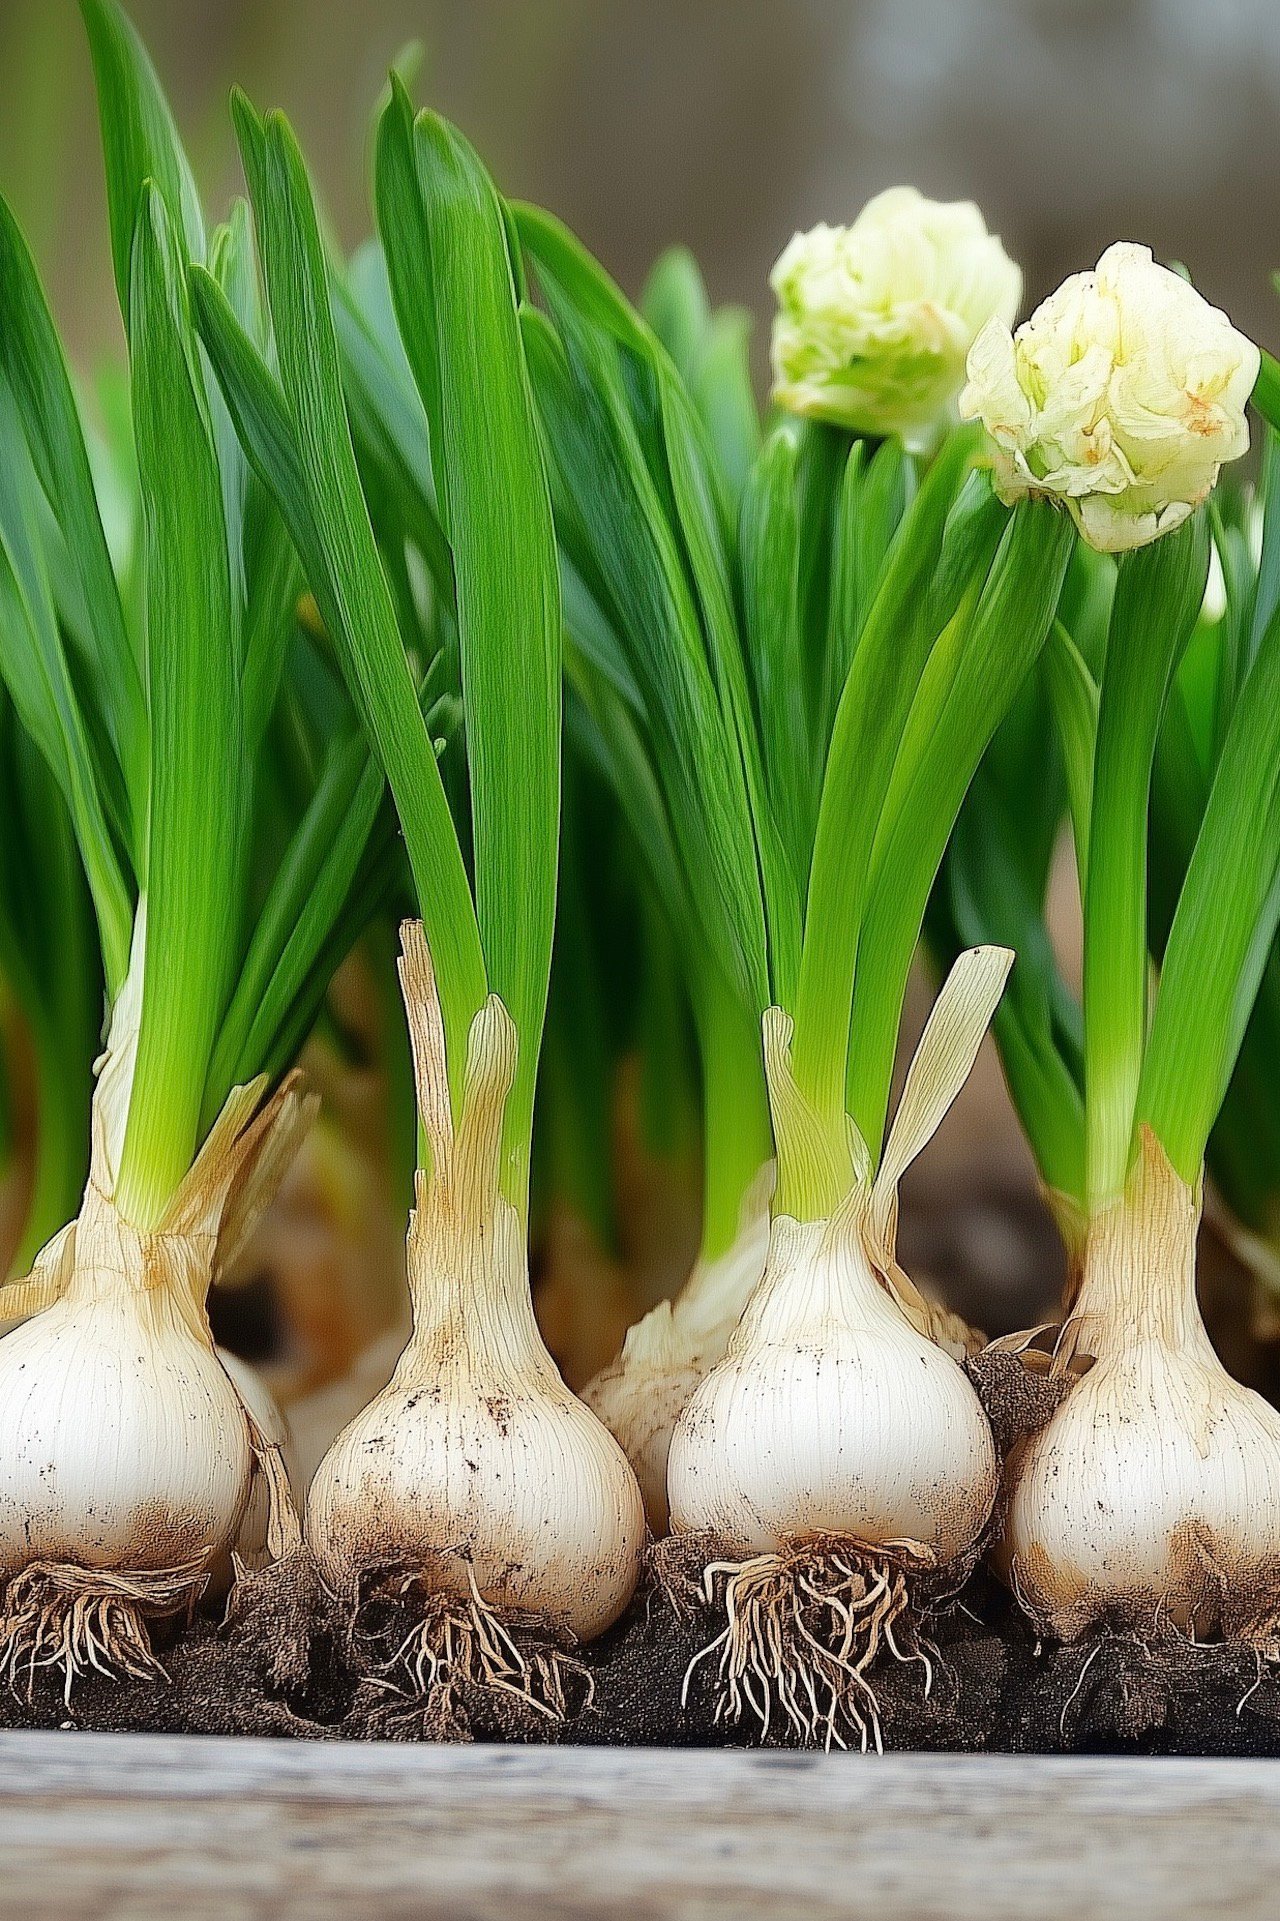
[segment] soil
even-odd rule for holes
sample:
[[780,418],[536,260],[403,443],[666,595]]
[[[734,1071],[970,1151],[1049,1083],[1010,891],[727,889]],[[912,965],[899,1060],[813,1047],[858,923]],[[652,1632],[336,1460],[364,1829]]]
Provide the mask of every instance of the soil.
[[[94,1676],[77,1682],[68,1702],[51,1673],[20,1676],[17,1689],[0,1689],[0,1726],[263,1735],[304,1739],[452,1739],[691,1747],[798,1745],[776,1721],[762,1741],[759,1725],[734,1724],[717,1715],[715,1662],[695,1660],[719,1632],[720,1621],[692,1584],[657,1579],[658,1557],[628,1613],[610,1633],[584,1651],[557,1650],[546,1633],[516,1634],[523,1659],[553,1661],[566,1713],[558,1719],[506,1690],[464,1685],[444,1696],[420,1692],[395,1656],[415,1624],[415,1601],[391,1592],[368,1596],[354,1615],[326,1595],[304,1552],[270,1570],[244,1576],[231,1611],[201,1613],[189,1624],[157,1628],[153,1637],[168,1680],[143,1682]],[[1066,1647],[1039,1641],[1002,1586],[980,1566],[960,1589],[923,1613],[918,1632],[929,1662],[878,1657],[870,1676],[878,1703],[880,1738],[886,1750],[1280,1756],[1280,1681],[1248,1649],[1192,1645],[1168,1626],[1144,1640],[1114,1632]],[[1013,1358],[988,1350],[969,1366],[1004,1446],[1048,1417],[1061,1389]]]

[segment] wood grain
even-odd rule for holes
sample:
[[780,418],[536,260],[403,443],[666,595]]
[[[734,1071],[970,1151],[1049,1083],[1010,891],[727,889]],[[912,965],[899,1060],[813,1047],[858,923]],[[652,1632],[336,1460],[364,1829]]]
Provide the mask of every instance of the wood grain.
[[879,1921],[1020,1921],[1042,1915],[1089,1921],[1271,1920],[1280,1910],[1280,1763],[892,1756],[885,1759],[632,1751],[306,1745],[108,1735],[0,1734],[0,1914],[32,1921],[256,1920],[591,1921],[738,1921],[867,1916]]

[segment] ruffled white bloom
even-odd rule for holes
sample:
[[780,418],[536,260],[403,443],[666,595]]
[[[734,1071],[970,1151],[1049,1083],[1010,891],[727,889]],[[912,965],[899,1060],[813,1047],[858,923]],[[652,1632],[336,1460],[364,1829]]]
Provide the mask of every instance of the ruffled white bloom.
[[1241,456],[1250,444],[1245,409],[1259,370],[1259,350],[1180,276],[1155,263],[1149,248],[1118,242],[1104,253],[1095,270],[1070,277],[1014,334],[999,319],[990,321],[973,345],[960,409],[964,418],[981,419],[994,444],[996,489],[1007,503],[1034,492],[1064,501],[1087,541],[1102,552],[1120,552],[1142,546],[1183,523],[1214,486],[1222,465]]
[[1021,298],[1022,276],[972,202],[938,203],[905,186],[890,189],[873,198],[849,228],[818,227],[794,237],[774,267],[770,280],[779,302],[772,342],[775,401],[790,411],[874,435],[899,434],[912,445],[926,442],[951,408],[964,380],[966,356],[980,330],[993,317],[1011,326]]

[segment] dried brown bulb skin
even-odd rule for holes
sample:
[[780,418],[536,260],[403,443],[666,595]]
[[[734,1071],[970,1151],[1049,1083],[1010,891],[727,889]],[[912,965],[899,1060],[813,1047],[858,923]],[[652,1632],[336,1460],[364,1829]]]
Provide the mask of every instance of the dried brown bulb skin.
[[[216,1355],[232,1383],[243,1407],[256,1425],[257,1434],[284,1457],[290,1452],[290,1440],[288,1426],[275,1400],[256,1370],[249,1363],[219,1347]],[[234,1543],[234,1553],[247,1568],[260,1569],[269,1558],[268,1545],[272,1515],[271,1489],[265,1476],[255,1473],[249,1498]],[[218,1570],[219,1580],[229,1584],[234,1571],[228,1559],[224,1568]]]
[[1081,1284],[1060,1354],[1092,1359],[1047,1425],[1011,1456],[1007,1471],[1007,1514],[1000,1558],[1015,1593],[1034,1622],[1063,1640],[1074,1640],[1102,1624],[1144,1631],[1163,1618],[1197,1638],[1239,1638],[1274,1652],[1280,1615],[1280,1412],[1229,1376],[1212,1350],[1196,1302],[1194,1265],[1199,1199],[1177,1177],[1154,1138],[1147,1134],[1126,1197],[1094,1222],[1088,1240]]

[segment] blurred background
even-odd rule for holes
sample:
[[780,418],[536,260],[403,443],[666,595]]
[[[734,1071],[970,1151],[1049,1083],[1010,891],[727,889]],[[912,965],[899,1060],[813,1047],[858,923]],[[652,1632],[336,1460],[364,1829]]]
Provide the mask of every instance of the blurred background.
[[[1187,263],[1201,287],[1250,332],[1277,337],[1270,287],[1280,133],[1280,0],[133,0],[132,11],[162,70],[207,188],[230,192],[236,183],[224,99],[233,78],[295,118],[345,240],[365,232],[364,162],[368,117],[392,56],[412,39],[425,49],[419,92],[465,126],[508,191],[545,201],[572,224],[632,291],[657,250],[677,238],[695,247],[717,298],[741,300],[765,316],[767,270],[795,226],[848,219],[874,190],[907,179],[936,197],[975,196],[1026,269],[1033,298],[1123,236]],[[88,67],[73,0],[0,0],[0,182],[33,237],[66,322],[88,353],[114,328]]]
[[[1026,271],[1030,302],[1123,236],[1187,264],[1201,289],[1256,338],[1277,345],[1280,319],[1269,271],[1280,259],[1276,183],[1280,144],[1280,0],[131,0],[212,204],[238,189],[225,97],[236,79],[263,105],[282,105],[297,125],[344,243],[365,237],[368,124],[390,61],[411,40],[423,46],[417,93],[463,125],[507,191],[545,203],[566,219],[633,294],[659,250],[678,239],[694,247],[716,301],[741,301],[756,314],[760,379],[766,375],[769,267],[796,227],[849,220],[875,190],[909,180],[934,197],[975,197]],[[31,237],[68,338],[86,370],[118,343],[89,64],[74,0],[0,0],[0,183]],[[954,1304],[995,1331],[1032,1319],[1057,1293],[1060,1257],[990,1049],[938,1141],[908,1179],[902,1243],[908,1267],[944,1280]],[[304,1265],[306,1204],[283,1216],[282,1262]],[[349,1241],[351,1290],[368,1291],[368,1222]],[[397,1261],[403,1206],[390,1207],[386,1266]],[[1069,881],[1059,892],[1066,940],[1075,914]]]

